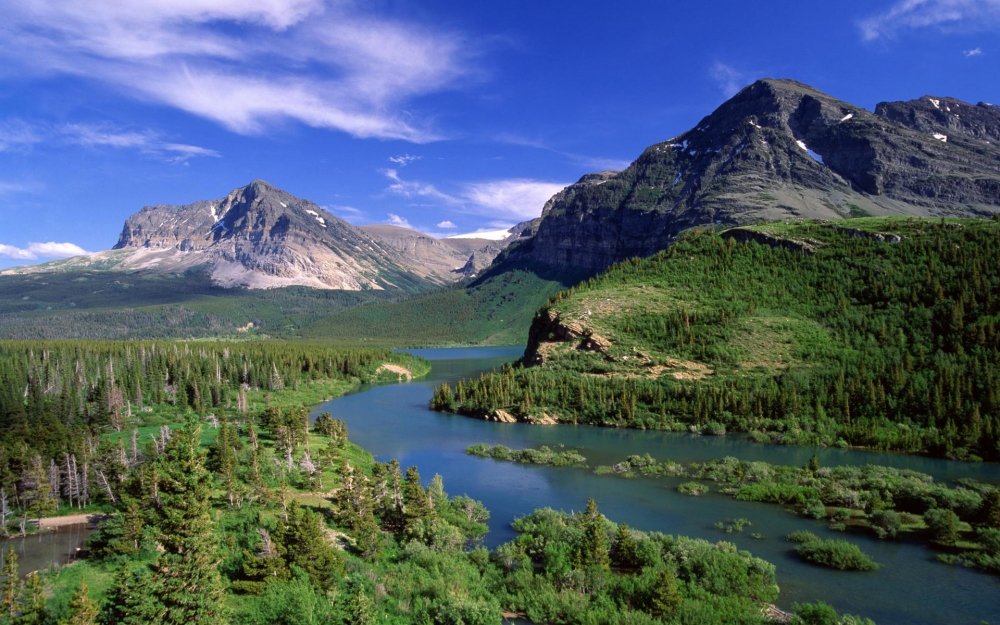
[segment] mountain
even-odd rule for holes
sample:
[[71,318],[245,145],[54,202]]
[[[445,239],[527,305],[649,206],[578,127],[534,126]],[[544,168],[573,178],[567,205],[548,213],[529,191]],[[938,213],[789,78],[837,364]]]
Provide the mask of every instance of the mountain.
[[851,216],[886,215],[985,217],[1000,211],[1000,108],[986,104],[972,105],[949,98],[926,97],[915,101],[878,104],[874,113],[794,81],[765,79],[748,86],[686,133],[650,147],[624,171],[589,175],[551,199],[530,236],[501,256],[501,260],[528,259],[549,264],[599,270],[627,257],[646,257],[667,246],[683,230],[699,226],[731,226],[795,218],[839,219]]
[[396,251],[405,258],[408,269],[421,277],[442,282],[453,282],[458,278],[471,277],[489,265],[507,244],[508,240],[498,241],[479,238],[452,238],[438,239],[410,229],[389,225],[360,225],[361,230],[379,241],[386,247]]
[[355,227],[314,204],[259,180],[234,190],[223,199],[200,201],[183,206],[167,205],[147,206],[127,219],[115,247],[109,251],[0,272],[9,275],[55,272],[105,270],[178,273],[197,268],[208,272],[215,284],[225,287],[273,288],[297,285],[323,289],[374,290],[398,288],[410,291],[455,281],[488,264],[503,245],[477,238],[442,242],[410,230],[388,226]]

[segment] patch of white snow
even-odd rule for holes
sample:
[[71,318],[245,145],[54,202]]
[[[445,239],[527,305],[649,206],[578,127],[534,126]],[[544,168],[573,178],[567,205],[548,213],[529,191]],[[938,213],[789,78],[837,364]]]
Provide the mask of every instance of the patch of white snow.
[[939,109],[940,107],[940,100],[929,98],[929,100],[935,107]]
[[939,140],[943,142],[947,142],[948,138],[945,134],[935,133],[932,135],[935,139]]
[[807,146],[803,141],[799,140],[795,141],[799,147],[804,150],[808,151],[808,147]]
[[319,215],[318,213],[312,210],[307,209],[306,211],[307,213],[316,217],[320,216]]
[[841,123],[849,120],[853,118],[855,114],[851,113],[850,113],[846,115],[840,120]]

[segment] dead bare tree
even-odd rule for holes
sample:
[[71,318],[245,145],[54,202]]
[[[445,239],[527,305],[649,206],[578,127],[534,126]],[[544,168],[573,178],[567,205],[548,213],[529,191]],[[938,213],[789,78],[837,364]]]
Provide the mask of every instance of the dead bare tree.
[[113,492],[110,484],[102,470],[96,470],[96,475],[98,484],[104,489],[112,503],[116,503],[116,499]]

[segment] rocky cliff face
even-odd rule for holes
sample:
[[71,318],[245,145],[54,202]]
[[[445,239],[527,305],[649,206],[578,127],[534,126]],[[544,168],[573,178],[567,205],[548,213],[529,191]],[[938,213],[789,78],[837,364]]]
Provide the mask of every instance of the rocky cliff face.
[[598,270],[631,256],[647,256],[668,245],[681,231],[695,226],[737,225],[792,218],[836,219],[860,215],[985,216],[1000,211],[1000,109],[987,105],[971,105],[950,99],[924,98],[913,102],[880,104],[875,113],[834,98],[802,84],[786,80],[761,80],[741,91],[687,133],[650,147],[623,172],[588,175],[550,200],[532,236],[527,236],[504,257]]

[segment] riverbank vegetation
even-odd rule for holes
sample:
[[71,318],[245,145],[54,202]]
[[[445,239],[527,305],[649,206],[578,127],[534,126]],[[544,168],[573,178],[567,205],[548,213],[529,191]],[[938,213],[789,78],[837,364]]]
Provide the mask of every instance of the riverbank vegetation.
[[503,445],[492,446],[485,444],[477,444],[466,449],[466,454],[528,464],[559,466],[585,466],[586,459],[575,450],[555,451],[546,446],[541,446],[538,450],[529,448],[521,450],[512,450]]
[[800,221],[764,225],[721,234],[695,231],[653,257],[622,262],[599,276],[554,296],[536,317],[528,350],[528,365],[510,366],[475,380],[439,387],[431,404],[436,409],[483,417],[501,410],[528,422],[543,414],[565,423],[688,431],[744,431],[763,441],[794,444],[858,446],[971,460],[1000,460],[1000,263],[1000,222],[993,220],[937,220],[906,218],[865,218],[832,223]]
[[[873,465],[822,467],[816,455],[803,467],[777,465],[759,461],[742,461],[731,457],[698,463],[683,464],[668,460],[659,461],[648,454],[630,456],[617,464],[597,466],[595,474],[632,478],[636,476],[682,478],[690,480],[676,485],[678,492],[689,495],[700,495],[713,491],[741,500],[780,504],[810,518],[829,521],[831,529],[870,533],[881,539],[892,540],[906,535],[922,540],[943,551],[939,557],[942,561],[970,566],[1000,575],[1000,487],[964,479],[954,486],[936,483],[930,475],[910,470]],[[719,522],[716,527],[730,531],[742,531],[742,525]],[[515,453],[530,457],[538,451],[526,449]]]
[[214,429],[225,419],[243,419],[267,409],[296,408],[337,396],[363,381],[396,381],[399,375],[381,366],[393,362],[419,376],[430,370],[427,361],[384,350],[334,349],[279,343],[62,342],[0,342],[0,534],[27,532],[29,519],[116,503],[127,465],[137,463],[143,449],[153,441],[162,449],[172,430],[189,414],[199,415]]
[[127,455],[112,483],[113,511],[90,541],[88,557],[74,566],[21,581],[14,558],[9,558],[1,623],[143,623],[281,625],[320,623],[436,623],[500,625],[502,612],[520,613],[538,623],[682,623],[687,624],[766,623],[763,609],[779,598],[772,565],[728,544],[635,531],[604,518],[593,501],[577,514],[542,509],[513,522],[519,537],[490,552],[480,545],[490,512],[468,496],[448,496],[439,475],[425,484],[416,466],[403,469],[397,461],[379,462],[348,441],[345,424],[324,414],[310,429],[307,410],[273,406],[213,425],[189,411],[183,426],[165,430],[163,438],[144,445],[135,459]]

